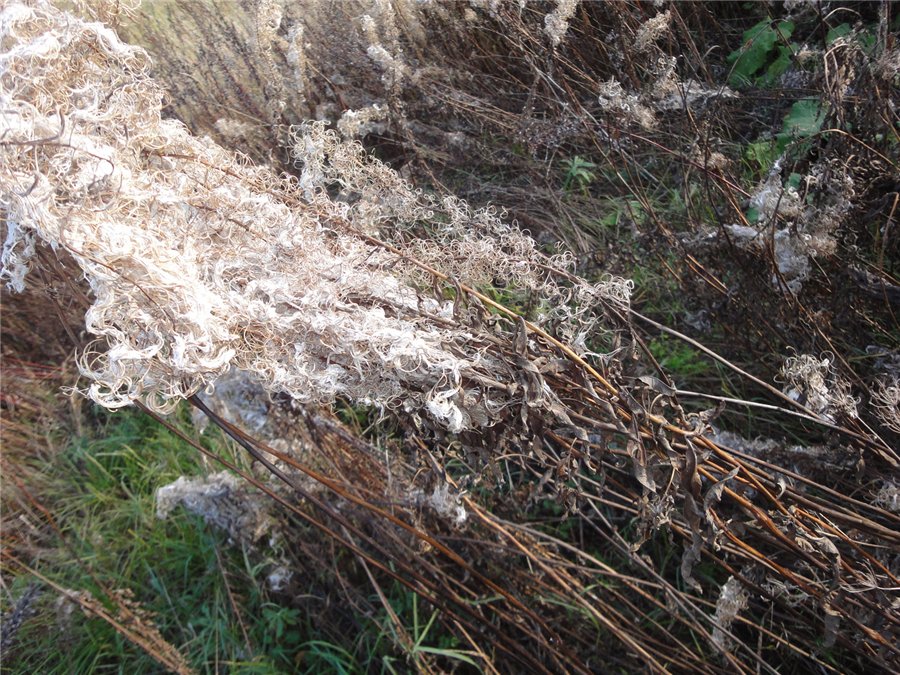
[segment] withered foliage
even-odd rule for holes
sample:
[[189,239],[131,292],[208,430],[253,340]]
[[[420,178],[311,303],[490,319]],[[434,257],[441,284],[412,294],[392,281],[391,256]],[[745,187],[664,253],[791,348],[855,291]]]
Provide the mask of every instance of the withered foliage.
[[[382,590],[397,581],[439,610],[439,621],[487,672],[605,672],[616,668],[703,672],[776,672],[784,661],[834,671],[898,668],[900,528],[897,500],[896,371],[855,372],[844,355],[863,321],[884,341],[889,313],[862,302],[850,326],[832,326],[807,306],[821,296],[815,283],[840,266],[839,251],[866,244],[852,214],[885,215],[896,159],[882,154],[886,97],[856,98],[852,88],[889,86],[897,76],[886,5],[881,50],[873,58],[848,39],[813,54],[823,69],[791,71],[828,93],[831,137],[791,167],[807,178],[803,194],[784,186],[786,157],[759,176],[755,195],[742,189],[728,128],[751,134],[754,111],[725,83],[724,55],[702,59],[709,45],[733,32],[729,9],[696,2],[658,10],[651,4],[478,2],[474,3],[214,3],[187,14],[165,4],[145,8],[147,22],[118,20],[152,55],[121,42],[114,33],[42,5],[12,4],[2,15],[4,267],[10,284],[23,286],[28,265],[59,287],[77,266],[92,286],[87,328],[104,339],[80,360],[94,400],[109,406],[136,403],[154,417],[186,398],[251,454],[261,471],[241,474],[295,519],[281,533],[296,559],[328,576],[352,606],[371,612],[379,602],[396,623],[393,636],[418,670],[439,672],[451,666],[438,655],[417,651]],[[789,360],[744,367],[734,364],[737,338],[706,346],[638,311],[626,281],[592,272],[622,272],[623,252],[581,227],[554,231],[547,214],[583,223],[577,199],[564,204],[541,167],[585,147],[620,170],[584,191],[622,183],[644,214],[630,216],[641,241],[672,252],[675,277],[726,325],[755,325],[760,350]],[[666,331],[719,361],[741,387],[767,395],[765,404],[704,390],[710,407],[694,406],[646,346],[648,331]],[[248,434],[200,392],[231,368],[250,374],[274,396],[265,426]],[[744,404],[757,406],[804,433],[805,445],[714,432],[719,417]],[[886,224],[872,240],[875,258],[858,255],[838,273],[875,299],[896,289],[886,265],[896,241]],[[222,42],[198,41],[187,58],[216,64],[186,79],[169,31],[187,24],[214,29]],[[450,185],[470,201],[497,200],[539,237],[533,240],[497,212],[417,191],[411,180]],[[667,223],[651,183],[662,174],[685,189],[685,223]],[[372,406],[373,429],[342,422],[326,405],[341,397]],[[514,172],[520,182],[484,186],[460,173],[473,156],[489,170]],[[401,173],[367,157],[349,138],[365,136],[385,158],[409,160]],[[194,131],[161,115],[162,92],[150,69],[172,90],[171,107]],[[553,233],[578,255],[545,256],[537,242]],[[310,532],[350,553],[350,561],[334,567]],[[86,299],[74,281],[62,302],[84,309]],[[676,155],[681,175],[662,164],[641,164],[660,155]],[[345,137],[302,122],[330,118]],[[500,150],[485,137],[505,138],[520,151]],[[73,341],[85,350],[78,324],[66,317]],[[159,417],[201,453],[205,446]],[[744,201],[766,217],[750,223]]]

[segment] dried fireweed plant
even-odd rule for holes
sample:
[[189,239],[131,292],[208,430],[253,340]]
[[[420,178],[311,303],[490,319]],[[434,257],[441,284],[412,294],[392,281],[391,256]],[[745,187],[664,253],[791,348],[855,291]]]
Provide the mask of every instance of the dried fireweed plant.
[[[889,478],[868,486],[880,501],[848,497],[847,484],[822,485],[787,464],[771,446],[726,448],[704,435],[717,411],[685,414],[665,373],[637,376],[629,366],[640,343],[627,343],[630,283],[612,276],[591,284],[578,277],[571,255],[550,255],[493,209],[473,209],[460,199],[423,193],[320,122],[283,127],[295,176],[279,175],[161,116],[162,89],[149,75],[150,59],[100,23],[82,21],[41,3],[13,4],[0,13],[0,81],[3,109],[0,180],[6,233],[2,275],[20,291],[44,246],[71,254],[94,295],[84,323],[97,340],[79,360],[90,398],[109,409],[137,403],[162,413],[211,386],[231,368],[248,374],[268,390],[307,404],[347,397],[402,421],[412,445],[493,475],[469,483],[520,490],[530,502],[554,495],[565,514],[617,552],[625,573],[526,524],[502,519],[502,495],[467,496],[443,483],[403,491],[367,440],[350,437],[333,419],[305,410],[302,436],[352,479],[321,482],[359,512],[377,515],[374,535],[355,528],[345,510],[314,501],[345,527],[343,542],[370,566],[391,542],[422,554],[393,560],[415,580],[406,582],[445,612],[445,622],[486,668],[585,671],[595,668],[597,625],[622,645],[609,662],[707,672],[773,670],[755,640],[832,670],[830,662],[808,646],[817,640],[884,667],[897,660],[895,614],[897,522]],[[388,118],[404,134],[418,131],[401,120],[405,88],[417,82],[434,100],[461,107],[473,105],[444,81],[403,62],[429,23],[463,10],[438,3],[419,13],[401,3],[379,2],[361,21],[364,51],[378,75],[386,100],[365,102],[337,128],[347,135]],[[668,96],[702,107],[713,94],[677,72],[658,44],[678,15],[673,9],[643,22],[624,20],[615,39],[638,42],[629,88],[617,80],[582,78],[597,107],[580,111],[578,123],[626,113],[626,129],[657,129],[671,110]],[[897,455],[875,436],[864,436],[854,417],[856,399],[834,400],[837,384],[824,361],[802,356],[786,364],[784,402],[794,414],[830,430],[853,447],[822,450],[829,461],[849,472],[861,457],[890,466]],[[256,33],[257,49],[268,53],[285,38],[298,78],[305,77],[314,25],[282,33],[277,3],[266,3]],[[575,29],[579,2],[559,2],[551,13],[511,23],[533,49],[527,22],[556,50]],[[300,491],[297,475],[319,476],[296,454],[219,422]],[[685,542],[677,580],[634,552],[663,534]],[[465,542],[431,535],[422,508],[432,510],[451,532],[464,527],[473,535]],[[397,517],[362,499],[374,486],[400,504]],[[603,330],[618,349],[613,355],[589,353]],[[521,128],[536,149],[553,143],[536,126]],[[477,592],[503,598],[473,611],[466,600]],[[513,3],[483,3],[489,16],[512,14]],[[465,560],[489,560],[496,577],[466,565]],[[878,397],[879,410],[896,397],[889,382]],[[282,121],[285,108],[273,99],[267,118]],[[697,570],[707,560],[723,575],[707,578]],[[637,532],[623,537],[619,526],[632,518]],[[630,138],[606,138],[626,153]],[[672,625],[647,619],[662,610]],[[519,123],[498,110],[500,124]]]
[[[5,10],[5,41],[18,44],[4,56],[4,205],[9,230],[4,250],[4,277],[19,291],[37,240],[70,252],[84,271],[96,299],[86,318],[87,329],[102,340],[82,356],[81,369],[91,382],[87,395],[111,409],[140,400],[159,412],[203,389],[233,366],[299,401],[331,400],[337,394],[391,408],[426,410],[453,431],[489,424],[492,409],[510,405],[504,383],[492,391],[477,382],[498,374],[499,362],[475,329],[454,317],[454,302],[418,288],[426,274],[405,261],[411,257],[472,288],[492,281],[546,297],[551,308],[537,323],[555,320],[563,334],[583,336],[594,328],[601,303],[627,307],[628,284],[615,279],[596,285],[561,285],[556,276],[572,272],[566,256],[545,257],[531,240],[489,210],[473,211],[452,197],[438,201],[413,190],[393,172],[317,124],[296,130],[294,140],[300,180],[275,175],[206,140],[193,137],[178,123],[160,118],[162,90],[146,76],[146,53],[126,45],[100,24],[80,23],[59,31],[47,9],[14,5]],[[405,223],[429,223],[434,239],[403,241]],[[397,250],[371,243],[385,225],[396,227]],[[331,198],[328,189],[338,185],[357,199]],[[468,412],[466,399],[479,399],[479,413]]]

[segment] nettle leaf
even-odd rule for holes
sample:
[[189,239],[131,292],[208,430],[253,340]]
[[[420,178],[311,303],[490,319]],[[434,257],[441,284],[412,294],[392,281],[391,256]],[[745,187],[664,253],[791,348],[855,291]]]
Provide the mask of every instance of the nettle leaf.
[[782,37],[785,41],[792,36],[795,27],[795,23],[791,21],[787,20],[785,21],[781,21],[776,25],[775,29]]
[[826,44],[830,46],[834,42],[839,38],[851,33],[852,29],[849,23],[843,23],[831,29],[827,32],[826,39]]
[[858,34],[858,39],[863,49],[868,55],[872,56],[877,43],[877,36],[870,31],[867,31],[862,33]]
[[774,45],[777,36],[771,28],[769,19],[762,20],[744,33],[743,38],[744,42],[741,48],[731,53],[728,57],[728,62],[734,64],[728,82],[733,86],[750,84],[752,76],[761,69],[768,59],[768,53]]
[[770,87],[777,84],[778,80],[790,67],[792,63],[793,48],[785,45],[779,45],[777,49],[778,56],[757,80],[757,85],[761,87]]
[[[809,138],[820,131],[825,119],[827,110],[817,98],[806,98],[794,103],[784,119],[782,130],[774,138],[764,137],[747,144],[744,151],[744,156],[751,166],[762,176],[766,175],[771,169],[775,162],[785,151],[792,142]],[[802,145],[795,149],[802,154],[804,150]],[[747,219],[753,220],[749,215]]]
[[795,102],[792,106],[784,121],[783,133],[779,135],[787,134],[796,138],[806,138],[818,132],[822,127],[825,117],[825,111],[820,100],[812,97]]
[[826,45],[831,46],[834,42],[843,37],[849,37],[857,43],[869,56],[873,56],[873,51],[877,43],[877,36],[875,27],[853,29],[849,23],[842,23],[828,31],[826,35]]
[[790,37],[795,27],[794,23],[790,21],[780,21],[773,27],[771,20],[767,18],[754,25],[743,34],[743,46],[729,55],[728,60],[733,66],[729,79],[729,84],[735,87],[746,86],[752,83],[754,78],[770,61],[780,37],[785,40]]
[[809,138],[820,131],[825,120],[826,110],[819,99],[807,98],[794,103],[785,118],[782,131],[776,135],[775,153],[776,157],[781,155],[792,142]]

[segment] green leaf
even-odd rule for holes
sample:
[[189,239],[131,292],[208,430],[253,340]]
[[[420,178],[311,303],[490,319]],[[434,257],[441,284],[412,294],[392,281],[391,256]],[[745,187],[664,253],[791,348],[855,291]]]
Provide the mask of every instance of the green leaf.
[[826,35],[826,44],[830,45],[839,38],[851,33],[852,29],[849,23],[843,23],[829,30]]
[[577,182],[579,186],[583,189],[597,177],[591,169],[596,169],[597,165],[576,155],[576,156],[565,162],[567,171],[563,186],[563,190],[568,190],[571,186],[573,182]]
[[738,86],[750,84],[754,75],[763,67],[768,59],[768,53],[774,46],[777,35],[771,27],[769,19],[764,19],[752,27],[743,34],[743,46],[728,56],[728,62],[734,64],[728,82],[733,86]]
[[460,650],[452,650],[429,647],[419,647],[417,651],[463,662],[468,664],[474,667],[478,667],[478,663],[471,658],[468,654],[473,652],[464,652]]
[[759,174],[764,175],[769,171],[781,152],[774,141],[770,139],[765,139],[749,143],[745,151],[745,156],[750,163],[758,170]]
[[599,224],[605,227],[612,227],[618,224],[621,215],[621,211],[614,211],[598,220]]
[[795,26],[794,22],[790,21],[780,21],[776,26],[776,31],[781,34],[782,38],[786,41],[793,33]]
[[853,36],[858,44],[865,52],[871,56],[877,43],[877,38],[874,27],[868,27],[864,29],[858,29],[854,36],[853,30],[850,24],[846,23],[842,23],[828,31],[826,35],[826,44],[830,46],[839,38],[847,36]]
[[743,33],[743,44],[741,48],[733,52],[728,56],[728,60],[733,66],[729,79],[729,85],[737,87],[749,85],[753,79],[769,62],[780,38],[785,40],[791,36],[795,27],[794,23],[790,21],[781,21],[774,28],[770,19],[764,19]]
[[825,111],[819,100],[815,98],[808,98],[795,102],[792,106],[784,121],[783,133],[789,134],[798,138],[806,138],[818,132],[822,127],[825,117]]
[[877,38],[871,31],[867,31],[862,33],[858,34],[858,39],[864,50],[868,55],[872,56],[877,43]]
[[768,67],[763,74],[757,80],[757,85],[761,87],[770,87],[776,84],[778,80],[790,67],[792,63],[793,49],[785,45],[779,45],[777,50],[778,56]]
[[[776,135],[776,158],[781,155],[792,142],[808,138],[819,132],[824,122],[826,112],[820,100],[813,98],[807,98],[794,103],[785,118],[782,132]],[[799,149],[801,155],[807,150]]]

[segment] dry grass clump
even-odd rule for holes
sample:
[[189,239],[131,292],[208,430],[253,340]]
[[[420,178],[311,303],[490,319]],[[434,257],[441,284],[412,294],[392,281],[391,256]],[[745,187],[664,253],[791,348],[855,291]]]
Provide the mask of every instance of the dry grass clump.
[[[292,176],[251,160],[163,115],[163,89],[150,75],[150,58],[100,23],[83,21],[43,3],[8,5],[0,16],[1,108],[0,202],[7,230],[2,275],[19,291],[34,273],[65,276],[45,263],[53,250],[69,255],[91,286],[85,326],[97,339],[79,359],[90,398],[109,409],[136,403],[207,457],[227,461],[159,415],[188,399],[247,451],[264,471],[239,475],[351,556],[333,571],[349,601],[369,612],[377,602],[391,618],[394,642],[420,671],[446,669],[453,656],[420,651],[383,591],[395,582],[427,601],[445,630],[466,647],[462,656],[486,671],[581,672],[613,667],[706,672],[775,672],[783,659],[832,671],[897,665],[898,518],[895,507],[897,450],[866,422],[895,402],[893,380],[877,391],[874,412],[852,389],[861,383],[838,357],[798,356],[784,364],[784,393],[701,344],[631,308],[632,283],[606,273],[589,282],[572,254],[549,255],[498,210],[472,207],[460,198],[424,192],[348,138],[384,128],[412,155],[411,173],[452,175],[454,133],[476,148],[478,133],[519,140],[524,152],[493,155],[533,170],[538,160],[586,144],[612,163],[644,219],[704,284],[727,297],[729,289],[686,248],[696,235],[668,227],[641,165],[648,145],[682,160],[689,225],[699,225],[700,198],[687,183],[703,185],[708,204],[739,220],[721,234],[763,231],[738,205],[746,197],[713,135],[725,133],[711,111],[736,96],[698,61],[690,73],[669,52],[698,52],[686,25],[700,26],[709,9],[672,7],[664,11],[564,1],[542,8],[505,2],[462,4],[359,3],[358,21],[341,24],[342,42],[321,35],[358,5],[335,3],[299,22],[293,9],[266,1],[248,29],[242,4],[217,19],[252,36],[255,65],[267,76],[256,120],[200,113],[195,126],[246,144],[257,159],[282,160]],[[793,237],[826,212],[834,217],[822,236],[836,242],[842,219],[862,193],[856,184],[831,190],[827,162],[809,166],[806,198],[789,191],[774,166],[762,183],[755,208]],[[742,386],[760,387],[775,404],[680,390],[646,345],[640,326],[670,333],[723,365]],[[290,420],[283,434],[251,435],[215,412],[198,396],[232,371],[293,402],[270,407]],[[688,394],[731,405],[759,407],[820,443],[795,446],[710,433],[722,409],[684,406]],[[779,263],[775,234],[764,249],[774,260],[755,281],[797,309],[813,265],[791,276]],[[371,407],[393,433],[342,423],[325,407],[345,398]],[[526,218],[563,197],[549,188],[517,213]],[[472,74],[450,65],[472,50],[484,56]],[[320,122],[291,124],[313,116],[340,118],[339,135]],[[649,129],[681,144],[673,150],[644,135]],[[797,458],[809,455],[830,465],[816,473]],[[502,101],[491,97],[498,81],[512,89]],[[595,39],[604,18],[612,20],[605,40]],[[645,171],[672,171],[655,159]],[[428,133],[447,142],[426,148]],[[291,91],[283,69],[298,78]]]

